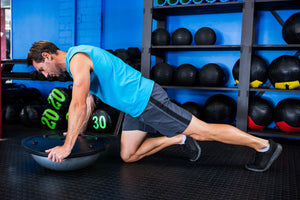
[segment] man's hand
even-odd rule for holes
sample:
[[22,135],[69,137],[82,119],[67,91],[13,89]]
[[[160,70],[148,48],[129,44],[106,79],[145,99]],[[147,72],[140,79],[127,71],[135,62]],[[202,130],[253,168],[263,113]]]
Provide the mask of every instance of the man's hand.
[[65,161],[65,159],[69,154],[70,156],[71,150],[68,149],[64,146],[57,146],[51,149],[46,150],[45,152],[48,153],[48,158],[54,162],[61,162]]

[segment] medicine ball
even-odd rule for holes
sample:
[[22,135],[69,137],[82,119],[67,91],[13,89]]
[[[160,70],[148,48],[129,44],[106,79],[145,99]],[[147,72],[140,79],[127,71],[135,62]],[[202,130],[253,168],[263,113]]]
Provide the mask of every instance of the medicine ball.
[[289,44],[300,44],[300,13],[296,13],[294,14],[288,18],[288,20],[284,23],[282,31],[282,35],[285,41]]
[[212,29],[208,27],[201,27],[196,33],[194,37],[195,43],[198,45],[214,45],[216,41],[216,35],[213,29]]
[[40,105],[27,105],[29,106],[24,106],[20,113],[20,118],[21,122],[24,126],[31,127],[39,127],[41,124],[41,117],[44,110],[44,108]]
[[192,86],[196,84],[197,76],[197,68],[190,64],[183,64],[178,67],[177,68],[174,73],[174,81],[177,85],[184,86]]
[[284,55],[279,57],[272,61],[269,68],[269,75],[271,82],[275,88],[280,89],[294,89],[300,86],[299,80],[300,78],[300,61],[297,57],[293,56]]
[[[254,88],[258,88],[259,87],[267,80],[268,76],[268,70],[266,61],[261,57],[253,54],[251,62],[250,75],[250,87]],[[239,72],[240,58],[235,64],[232,70],[233,76],[237,84],[239,84]]]
[[283,100],[279,102],[275,108],[274,113],[274,119],[276,124],[282,131],[289,132],[300,132],[300,100],[298,99],[293,98],[289,98]]
[[96,109],[93,113],[90,119],[88,124],[88,128],[92,131],[100,133],[109,133],[115,125],[117,120],[118,115],[118,111],[115,110],[115,109],[108,107],[104,108]]
[[50,92],[47,99],[49,104],[53,109],[61,111],[65,111],[68,110],[70,102],[71,102],[71,90],[70,90],[66,88],[60,87],[55,87],[57,88],[53,88]]
[[115,55],[116,56],[121,59],[125,62],[130,58],[128,51],[125,49],[116,49],[114,53]]
[[47,129],[54,130],[65,128],[67,123],[66,121],[65,114],[54,109],[48,108],[47,109],[46,108],[42,114],[41,121],[43,127]]
[[153,45],[169,45],[170,43],[170,35],[168,31],[164,29],[160,28],[152,32],[151,39]]
[[264,128],[269,125],[272,121],[273,120],[273,116],[272,112],[273,112],[272,106],[270,102],[268,100],[260,98],[255,98],[251,100],[250,101],[249,105],[248,118],[248,126],[249,128],[259,130]]
[[216,123],[231,123],[234,121],[236,113],[236,102],[232,98],[222,94],[217,94],[208,98],[204,106],[204,112],[205,118],[207,122]]
[[175,30],[173,34],[172,35],[172,44],[175,45],[190,45],[192,42],[192,35],[190,31],[188,29],[184,28],[180,28],[176,30]]
[[225,74],[222,68],[218,65],[213,63],[210,63],[205,65],[200,69],[198,79],[200,84],[204,86],[213,87],[221,86],[224,84],[225,78]]
[[25,104],[17,102],[14,104],[7,104],[5,107],[4,122],[8,123],[9,124],[14,124],[19,122],[19,115],[21,110],[24,105]]
[[182,107],[193,114],[193,115],[199,119],[202,119],[203,117],[202,109],[200,105],[194,102],[187,102],[183,104],[182,103]]
[[151,70],[151,77],[153,80],[159,84],[164,85],[170,85],[172,82],[174,70],[172,66],[166,63],[157,63]]

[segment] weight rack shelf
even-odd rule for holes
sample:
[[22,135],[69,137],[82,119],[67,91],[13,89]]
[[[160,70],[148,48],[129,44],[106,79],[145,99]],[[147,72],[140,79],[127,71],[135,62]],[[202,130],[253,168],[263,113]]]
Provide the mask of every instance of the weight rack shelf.
[[284,10],[299,9],[299,0],[256,0],[255,3],[255,9],[258,10],[270,11],[275,10]]
[[225,2],[207,3],[195,4],[179,5],[169,6],[171,5],[161,6],[156,6],[152,8],[152,10],[154,18],[159,18],[160,16],[185,15],[202,14],[221,13],[225,13],[242,12],[243,6],[243,2],[239,1],[240,2]]
[[250,88],[250,91],[266,92],[276,92],[291,93],[300,93],[300,90],[299,89],[289,90],[276,89],[260,88]]
[[237,88],[231,87],[209,87],[193,86],[170,86],[162,85],[163,88],[170,89],[186,89],[203,90],[210,90],[227,91],[237,91],[240,89],[236,87]]
[[300,133],[289,133],[281,131],[277,129],[271,129],[257,130],[253,130],[249,129],[248,132],[248,133],[259,136],[271,137],[275,137],[286,138],[300,139]]
[[154,52],[158,50],[169,51],[181,51],[179,50],[186,51],[191,51],[195,50],[206,51],[228,51],[232,50],[234,51],[238,51],[241,49],[240,45],[164,45],[162,46],[152,46],[151,48],[151,52]]

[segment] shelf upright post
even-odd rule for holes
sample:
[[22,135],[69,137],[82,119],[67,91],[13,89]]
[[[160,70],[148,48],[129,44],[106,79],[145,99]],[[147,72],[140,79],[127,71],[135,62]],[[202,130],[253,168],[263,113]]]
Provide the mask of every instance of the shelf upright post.
[[[2,81],[2,77],[1,70],[2,72],[1,57],[1,49],[0,51],[0,64],[1,68],[0,73],[0,140],[2,137],[2,84],[1,86]],[[0,19],[0,28],[2,24],[1,25],[2,17],[3,17],[5,16],[1,16]],[[1,0],[0,1],[0,6],[1,4]],[[2,47],[1,45],[0,43],[0,47]],[[1,13],[2,15],[2,12]]]
[[150,78],[151,58],[151,54],[150,50],[151,44],[152,24],[152,17],[153,0],[144,0],[143,19],[142,46],[141,65],[142,65],[141,70],[142,73],[144,77],[149,78]]
[[244,0],[243,10],[242,23],[241,47],[240,59],[239,78],[239,91],[238,95],[237,114],[237,120],[236,127],[244,131],[247,131],[248,112],[249,98],[249,93],[250,73],[251,61],[252,51],[252,47],[254,39],[254,12],[255,0]]

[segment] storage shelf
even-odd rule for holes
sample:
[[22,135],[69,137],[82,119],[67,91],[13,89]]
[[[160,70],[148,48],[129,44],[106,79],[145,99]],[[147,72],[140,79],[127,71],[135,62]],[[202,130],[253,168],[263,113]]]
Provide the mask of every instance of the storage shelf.
[[300,139],[300,133],[289,133],[281,131],[277,129],[271,129],[257,130],[253,130],[249,129],[248,132],[250,134],[256,135],[259,136],[276,137],[291,139]]
[[194,51],[192,50],[197,51],[227,51],[231,50],[234,51],[238,51],[241,49],[240,45],[164,45],[162,46],[153,46],[151,47],[151,51],[159,50],[168,51]]
[[276,89],[260,88],[250,88],[250,91],[254,91],[265,92],[277,92],[292,93],[300,93],[300,90],[299,89],[289,90]]
[[283,10],[298,9],[300,8],[300,4],[299,0],[256,0],[255,7],[255,9],[260,10],[270,11],[273,10]]
[[193,86],[172,86],[162,85],[163,88],[170,89],[186,89],[203,90],[211,90],[209,91],[213,90],[226,91],[238,91],[239,89],[240,88],[230,87],[209,87]]
[[252,46],[254,50],[300,50],[300,44],[294,44],[278,45],[257,45],[257,44]]
[[17,72],[13,72],[9,73],[3,73],[1,77],[1,80],[33,80],[30,77],[29,73]]
[[156,16],[170,16],[185,15],[202,14],[223,13],[225,13],[242,12],[243,6],[243,2],[218,2],[214,3],[191,4],[183,5],[179,5],[169,6],[171,5],[163,6],[159,6],[153,7],[152,11],[153,13],[154,18],[156,18]]
[[1,64],[27,64],[27,60],[25,59],[3,59],[5,60],[1,60]]

